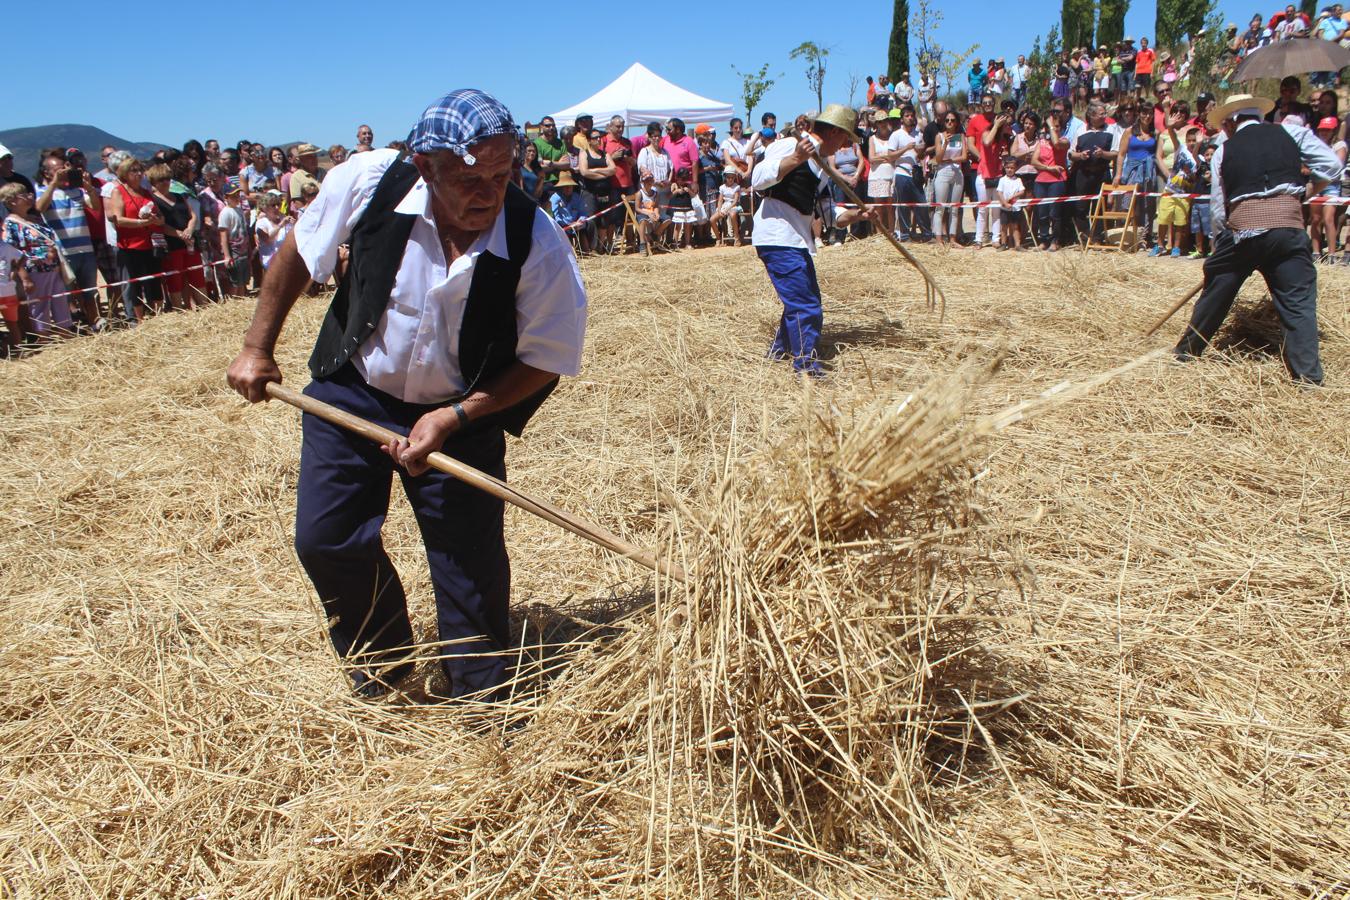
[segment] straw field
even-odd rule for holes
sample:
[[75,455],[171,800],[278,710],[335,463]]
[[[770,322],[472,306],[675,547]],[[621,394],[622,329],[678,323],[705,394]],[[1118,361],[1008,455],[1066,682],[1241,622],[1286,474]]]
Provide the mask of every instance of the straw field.
[[[690,584],[673,585],[525,514],[508,511],[519,682],[511,705],[493,708],[353,700],[327,643],[318,604],[290,548],[300,423],[289,407],[249,407],[222,384],[252,307],[244,301],[149,321],[140,331],[78,341],[0,368],[0,583],[0,893],[19,897],[416,898],[509,896],[1152,897],[1341,896],[1350,891],[1350,430],[1350,274],[1323,270],[1320,310],[1328,388],[1306,392],[1289,385],[1271,345],[1279,335],[1259,280],[1246,288],[1216,355],[1186,367],[1142,354],[1175,341],[1183,316],[1146,341],[1137,335],[1200,276],[1196,265],[1106,255],[918,252],[948,292],[945,323],[925,311],[914,272],[876,240],[822,251],[829,379],[805,386],[763,357],[779,308],[750,249],[584,262],[592,303],[584,375],[566,382],[507,456],[511,481],[680,562]],[[418,629],[432,640],[430,585],[413,519],[397,489],[384,537],[408,587]],[[278,353],[289,383],[299,387],[325,299],[299,304]]]

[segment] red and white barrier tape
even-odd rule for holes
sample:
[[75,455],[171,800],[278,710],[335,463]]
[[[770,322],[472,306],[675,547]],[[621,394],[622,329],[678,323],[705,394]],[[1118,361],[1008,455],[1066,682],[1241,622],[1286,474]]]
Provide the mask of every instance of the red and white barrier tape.
[[[165,277],[218,266],[226,265],[225,260],[188,267],[178,270],[170,270],[106,284],[101,287],[109,290],[130,284],[161,279]],[[70,290],[54,294],[49,297],[24,300],[21,305],[30,305],[47,302],[66,297],[81,295],[90,291],[96,291],[100,288],[96,286],[91,288]]]

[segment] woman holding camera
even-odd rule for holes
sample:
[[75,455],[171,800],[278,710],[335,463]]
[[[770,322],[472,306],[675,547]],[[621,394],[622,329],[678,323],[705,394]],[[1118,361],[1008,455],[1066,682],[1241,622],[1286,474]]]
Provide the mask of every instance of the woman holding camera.
[[[154,251],[153,235],[162,232],[164,220],[147,191],[141,186],[146,169],[140,160],[128,156],[116,169],[118,183],[106,200],[107,215],[117,232],[119,271],[122,281],[158,274],[161,270],[160,261]],[[132,281],[123,287],[123,300],[126,318],[130,321],[143,321],[147,306],[157,310],[163,299],[158,278],[141,281]]]

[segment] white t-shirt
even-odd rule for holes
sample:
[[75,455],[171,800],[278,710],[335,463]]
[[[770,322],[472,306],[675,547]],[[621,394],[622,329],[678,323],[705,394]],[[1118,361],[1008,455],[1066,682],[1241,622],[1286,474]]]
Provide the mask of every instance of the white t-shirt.
[[749,137],[745,136],[738,139],[732,136],[729,136],[722,141],[719,147],[723,154],[729,156],[735,160],[746,160],[747,158],[750,141]]
[[1000,179],[997,186],[997,190],[1000,200],[1005,201],[1011,201],[1019,194],[1025,192],[1025,186],[1021,179],[1014,176],[1003,175]]
[[6,242],[0,240],[0,298],[12,297],[18,295],[14,277],[15,263],[22,265],[25,257],[22,251]]
[[294,223],[284,219],[280,222],[274,223],[264,215],[259,215],[255,228],[258,239],[258,249],[260,261],[264,269],[268,267],[290,231]]
[[105,205],[105,214],[104,218],[106,243],[113,248],[117,248],[117,233],[113,218],[106,206],[108,200],[119,186],[119,182],[112,180],[104,183],[100,189],[100,193]]
[[730,185],[724,184],[719,187],[720,207],[734,206],[738,202],[741,190],[738,185]]
[[244,217],[239,209],[227,206],[220,210],[217,220],[217,228],[226,232],[228,241],[234,254],[241,257],[247,248],[246,239],[247,231]]
[[888,139],[887,147],[890,152],[900,151],[902,155],[895,161],[895,168],[898,173],[912,174],[913,168],[918,162],[918,151],[923,148],[922,133],[917,129],[913,132],[906,132],[902,125]]

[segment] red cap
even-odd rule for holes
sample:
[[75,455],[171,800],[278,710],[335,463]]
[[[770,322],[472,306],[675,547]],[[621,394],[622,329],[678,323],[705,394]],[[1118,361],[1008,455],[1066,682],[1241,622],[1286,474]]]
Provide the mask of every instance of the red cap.
[[1321,130],[1325,129],[1332,130],[1336,130],[1339,126],[1339,120],[1334,116],[1328,116],[1318,121],[1317,130]]

